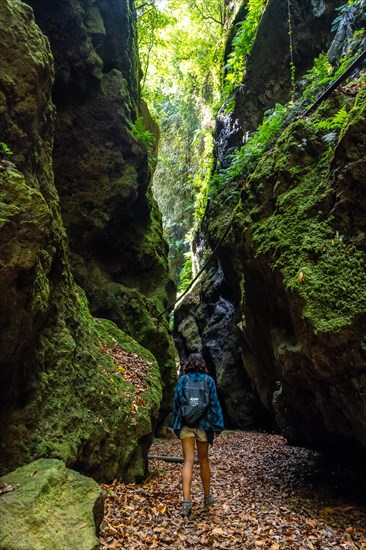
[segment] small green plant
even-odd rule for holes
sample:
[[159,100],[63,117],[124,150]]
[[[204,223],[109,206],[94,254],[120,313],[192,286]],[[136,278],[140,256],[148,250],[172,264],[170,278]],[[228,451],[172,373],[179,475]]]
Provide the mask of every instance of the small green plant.
[[150,168],[155,160],[152,154],[155,142],[155,136],[153,133],[146,129],[143,117],[139,117],[133,124],[131,129],[131,133],[133,137],[139,141],[146,147],[148,154],[148,161]]
[[303,98],[309,101],[315,100],[317,94],[320,88],[325,85],[331,82],[334,69],[329,60],[327,54],[320,54],[319,57],[315,58],[313,67],[306,73],[301,83],[305,88],[303,92]]
[[247,139],[246,143],[231,156],[231,163],[229,167],[214,175],[210,181],[210,193],[215,192],[238,177],[248,174],[253,171],[256,165],[266,149],[280,130],[282,126],[286,112],[286,108],[280,104],[276,104],[276,107],[266,112],[262,123],[254,133]]
[[288,0],[288,29],[289,39],[290,61],[290,71],[291,77],[290,92],[291,102],[294,103],[295,99],[296,77],[296,68],[294,62],[293,36],[292,27],[292,22],[291,7],[290,0]]
[[2,142],[0,142],[0,152],[4,155],[12,155],[13,153],[7,145],[6,143]]
[[318,128],[330,131],[337,129],[339,129],[343,127],[348,117],[348,115],[345,105],[334,115],[334,117],[323,120],[317,123]]
[[248,9],[246,17],[240,24],[237,32],[231,42],[233,50],[229,55],[225,69],[226,72],[224,80],[223,93],[223,98],[227,99],[236,87],[241,83],[245,69],[246,61],[254,43],[258,26],[267,3],[267,0],[248,0]]
[[325,155],[329,162],[332,158],[334,149],[334,144],[336,141],[340,131],[345,124],[348,118],[348,113],[344,105],[333,117],[323,120],[322,120],[317,123],[317,127],[321,130],[325,130],[327,133],[323,135],[322,139],[328,146]]

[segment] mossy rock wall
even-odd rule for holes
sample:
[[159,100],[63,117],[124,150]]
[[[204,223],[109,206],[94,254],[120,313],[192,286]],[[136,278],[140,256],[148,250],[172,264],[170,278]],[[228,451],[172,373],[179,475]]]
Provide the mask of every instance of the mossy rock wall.
[[[276,417],[283,432],[289,441],[317,447],[358,445],[366,447],[365,385],[366,381],[366,295],[365,284],[366,208],[363,176],[365,172],[366,128],[365,122],[366,94],[363,86],[354,97],[340,92],[328,100],[310,118],[293,122],[284,132],[273,149],[266,154],[250,177],[237,183],[241,189],[241,199],[234,212],[233,224],[228,237],[217,253],[235,309],[236,328],[232,327],[241,350],[241,360],[244,368],[243,381],[249,379],[264,408]],[[223,209],[229,189],[223,189],[211,206],[208,221],[208,235],[216,243],[232,213]],[[332,142],[322,139],[327,132],[316,125],[321,120],[332,119],[343,106],[347,109],[348,119],[339,137],[335,136]],[[211,289],[202,281],[201,301],[213,310]],[[201,339],[201,346],[210,361],[212,336]],[[235,377],[226,390],[234,395],[238,387]],[[224,318],[216,330],[216,336],[228,328]],[[188,312],[203,310],[203,304]],[[200,321],[202,325],[210,318],[206,315]],[[282,386],[278,393],[277,380]]]
[[[195,288],[178,307],[175,329],[182,355],[194,347],[201,349],[217,378],[219,392],[224,402],[228,424],[277,425],[290,442],[317,447],[366,447],[366,318],[365,255],[366,247],[365,158],[366,146],[364,66],[337,90],[309,116],[288,114],[281,136],[271,143],[251,174],[236,177],[212,195],[200,229],[209,248],[215,249],[227,226],[231,230],[215,252],[214,268],[210,267]],[[239,145],[243,131],[255,129],[266,107],[288,100],[290,78],[287,72],[287,88],[283,88],[282,58],[270,54],[271,39],[284,43],[288,38],[284,16],[281,25],[269,29],[270,16],[284,9],[286,2],[270,2],[261,23],[243,83],[234,95],[234,113],[226,119],[228,126],[216,137],[218,168],[230,163],[230,147]],[[311,68],[313,57],[326,49],[334,37],[328,28],[323,30],[323,42],[311,37],[318,24],[319,12],[314,13],[315,2],[292,2],[294,41],[303,36],[296,50],[302,73]],[[324,3],[323,25],[336,17],[335,3]],[[319,52],[301,56],[301,48],[310,43]],[[229,317],[220,306],[223,302],[232,304],[232,313]],[[264,97],[260,96],[260,81],[271,73],[271,79],[263,84]],[[335,121],[341,112],[345,118],[338,127]]]
[[140,69],[137,48],[136,15],[133,3],[126,0],[59,1],[29,0],[35,14],[35,20],[49,40],[55,60],[55,80],[53,98],[57,111],[55,126],[54,162],[55,182],[59,194],[63,218],[69,241],[72,269],[76,281],[86,292],[92,313],[97,316],[111,319],[156,356],[161,369],[164,386],[164,408],[169,409],[176,379],[174,355],[172,341],[166,327],[166,316],[158,320],[158,316],[174,298],[174,286],[169,276],[166,244],[163,237],[161,217],[151,191],[151,175],[146,147],[132,136],[131,131],[134,122],[145,114],[140,112]]
[[[0,5],[0,17],[3,29],[0,38],[1,60],[0,83],[0,135],[14,153],[0,160],[0,381],[1,385],[0,408],[0,471],[4,473],[40,457],[61,459],[67,464],[100,480],[122,479],[128,481],[142,479],[147,470],[147,454],[162,399],[163,384],[160,368],[155,357],[109,320],[92,318],[84,291],[76,285],[71,272],[68,245],[53,175],[53,149],[55,110],[51,97],[54,74],[54,65],[49,42],[34,21],[32,8],[17,0],[4,0]],[[146,314],[144,325],[141,319],[139,293],[131,289],[137,296],[135,308],[141,324],[139,337],[150,331],[153,335],[156,325]],[[141,236],[149,253],[153,256],[153,239]],[[154,210],[155,221],[156,235],[162,234],[157,214]],[[168,354],[169,345],[166,339],[161,347]],[[170,376],[166,376],[165,387],[169,386]],[[59,6],[71,6],[66,1]],[[146,274],[152,265],[147,263]]]
[[[336,9],[344,4],[344,0],[330,0],[318,2],[311,0],[292,0],[289,4],[287,0],[270,0],[260,23],[252,50],[247,60],[244,80],[227,101],[233,106],[228,109],[225,103],[220,111],[216,121],[215,137],[218,166],[227,166],[230,153],[243,143],[243,139],[248,132],[252,132],[261,124],[264,113],[274,107],[276,103],[287,103],[291,97],[290,42],[291,38],[293,62],[296,68],[296,80],[300,79],[312,65],[314,58],[327,49],[331,43],[334,35],[331,30],[331,24],[337,14]],[[289,35],[289,6],[291,21],[291,37]],[[231,53],[228,45],[226,54]]]

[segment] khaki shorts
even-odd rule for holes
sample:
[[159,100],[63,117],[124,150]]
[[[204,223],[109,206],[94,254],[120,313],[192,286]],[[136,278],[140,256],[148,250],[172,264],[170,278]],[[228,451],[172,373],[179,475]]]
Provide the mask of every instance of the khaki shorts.
[[180,434],[180,439],[190,438],[193,437],[197,439],[197,441],[203,442],[207,442],[207,438],[206,433],[204,430],[196,428],[192,428],[185,426],[181,429]]

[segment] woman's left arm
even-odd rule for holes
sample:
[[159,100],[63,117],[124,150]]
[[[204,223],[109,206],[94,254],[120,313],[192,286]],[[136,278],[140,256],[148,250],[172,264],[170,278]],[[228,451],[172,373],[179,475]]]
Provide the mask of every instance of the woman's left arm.
[[211,414],[212,428],[215,433],[221,433],[224,428],[224,424],[221,406],[218,399],[217,395],[216,386],[214,381],[210,376],[209,392],[210,390],[210,410]]

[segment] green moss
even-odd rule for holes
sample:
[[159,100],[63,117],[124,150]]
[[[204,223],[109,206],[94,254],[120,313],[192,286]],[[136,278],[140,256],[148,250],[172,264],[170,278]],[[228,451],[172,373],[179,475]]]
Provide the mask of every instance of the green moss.
[[100,486],[89,478],[85,477],[74,471],[66,469],[61,461],[40,459],[14,471],[1,479],[1,484],[7,483],[15,489],[0,501],[1,526],[0,547],[24,550],[46,548],[79,548],[90,549],[99,547],[96,535],[96,516],[100,516],[103,505],[103,496]]
[[[304,305],[303,314],[313,325],[316,332],[337,331],[350,324],[366,310],[366,293],[365,288],[366,264],[364,251],[356,247],[347,236],[340,235],[330,209],[334,201],[334,173],[329,162],[328,145],[321,141],[321,132],[317,124],[319,117],[318,113],[310,121],[300,120],[292,124],[281,136],[274,151],[261,161],[247,185],[249,192],[236,213],[235,223],[240,226],[255,245],[257,256],[264,255],[269,258],[272,269],[281,270],[285,287],[302,296]],[[342,131],[341,138],[353,124],[362,119],[365,112],[365,94],[361,94],[349,115],[349,122]],[[322,108],[328,115],[339,111],[339,101],[329,100]],[[331,145],[333,153],[337,145],[336,139]]]
[[[13,414],[5,433],[6,448],[2,448],[2,467],[10,455],[13,464],[17,465],[38,457],[61,458],[67,465],[74,465],[99,479],[110,479],[123,476],[123,472],[130,468],[130,462],[140,438],[153,437],[152,425],[157,417],[162,396],[160,372],[156,360],[149,351],[144,349],[131,338],[118,329],[111,321],[93,319],[88,311],[86,298],[82,290],[78,288],[68,305],[67,323],[61,315],[53,326],[43,332],[40,338],[37,360],[40,371],[35,375],[32,398],[27,405]],[[117,342],[125,350],[148,362],[149,368],[145,382],[146,390],[139,394],[138,415],[132,407],[137,394],[134,386],[125,379],[110,356],[106,353],[100,341],[113,345]]]
[[[143,380],[148,386],[148,390],[141,393],[146,404],[137,416],[141,421],[146,423],[146,412],[152,413],[153,417],[157,415],[162,397],[162,388],[161,377],[159,367],[155,358],[151,352],[141,346],[129,336],[121,331],[115,324],[110,321],[103,319],[96,319],[98,333],[101,339],[111,346],[116,342],[126,351],[137,355],[145,360],[149,366],[147,377]],[[148,414],[149,422],[151,432],[151,414]]]

